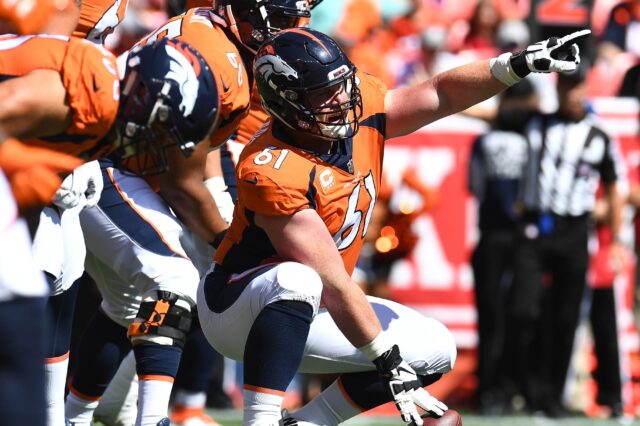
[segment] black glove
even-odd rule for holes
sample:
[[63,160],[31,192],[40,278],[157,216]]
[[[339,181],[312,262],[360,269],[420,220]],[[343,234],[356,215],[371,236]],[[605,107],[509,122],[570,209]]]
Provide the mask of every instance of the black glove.
[[438,417],[442,416],[448,408],[445,404],[441,402],[429,394],[426,390],[421,387],[420,382],[415,371],[401,358],[398,345],[393,345],[392,348],[373,361],[381,377],[387,385],[387,389],[392,397],[399,411],[404,422],[418,425],[422,425],[423,421],[417,409],[418,406],[429,413],[433,414]]

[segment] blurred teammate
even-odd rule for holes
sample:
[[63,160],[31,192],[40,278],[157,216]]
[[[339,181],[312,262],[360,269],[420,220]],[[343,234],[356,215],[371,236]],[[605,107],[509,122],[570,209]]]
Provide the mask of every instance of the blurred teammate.
[[280,407],[286,388],[296,371],[344,374],[332,385],[284,423],[300,421],[326,425],[337,424],[363,411],[393,399],[407,423],[423,424],[416,406],[439,416],[448,408],[421,388],[452,368],[456,352],[452,336],[443,325],[398,304],[380,299],[367,299],[350,277],[359,253],[380,182],[384,140],[410,132],[497,93],[532,72],[568,71],[577,68],[578,50],[572,41],[589,32],[542,42],[517,55],[506,54],[492,60],[478,62],[446,72],[414,88],[387,91],[377,79],[358,72],[334,41],[315,30],[293,29],[280,32],[261,47],[253,68],[265,109],[272,117],[243,151],[237,170],[239,197],[232,224],[215,257],[216,261],[199,287],[198,310],[204,332],[214,347],[226,356],[244,361],[244,425],[274,425],[281,419]]
[[[0,124],[9,135],[21,138],[27,144],[67,153],[85,159],[97,158],[101,152],[111,149],[104,143],[100,143],[114,122],[118,108],[119,82],[115,67],[115,58],[107,51],[83,40],[59,36],[42,35],[25,37],[7,36],[0,38],[0,73],[6,78],[0,85],[0,97],[3,101],[0,110]],[[54,201],[58,204],[44,207],[40,214],[39,223],[34,238],[34,255],[39,268],[45,272],[50,283],[52,297],[48,304],[52,328],[47,336],[57,336],[48,340],[45,355],[48,404],[50,424],[62,424],[64,417],[62,412],[73,309],[57,309],[65,303],[73,306],[75,293],[64,294],[83,272],[84,244],[78,217],[79,211],[87,204],[95,204],[99,195],[101,177],[95,163],[88,163],[66,178]]]
[[41,272],[34,261],[31,251],[31,240],[26,222],[20,215],[38,212],[44,204],[49,203],[61,181],[59,174],[68,174],[82,162],[78,159],[45,149],[29,147],[12,139],[0,141],[0,203],[2,207],[0,217],[0,315],[2,322],[0,333],[8,344],[1,346],[0,355],[3,361],[0,368],[0,407],[5,424],[27,424],[39,426],[46,423],[44,374],[42,363],[45,353],[45,322],[44,308],[49,289]]
[[[121,189],[136,206],[135,210],[121,207],[127,201],[121,197],[98,206],[99,210],[83,213],[82,220],[90,253],[87,269],[97,283],[103,297],[101,311],[97,313],[80,351],[80,359],[67,402],[67,416],[73,422],[89,418],[96,404],[128,348],[124,327],[129,327],[129,334],[134,344],[138,375],[140,379],[138,424],[155,424],[165,416],[172,384],[176,372],[185,335],[162,339],[146,335],[152,307],[178,295],[185,316],[191,316],[189,303],[194,303],[199,274],[181,237],[193,233],[201,240],[216,244],[215,237],[228,226],[218,213],[214,199],[204,184],[204,165],[209,147],[200,144],[187,161],[176,162],[175,158],[167,157],[170,166],[168,172],[157,176],[156,185],[150,185],[132,173],[111,175],[107,184]],[[297,6],[290,0],[273,0],[242,4],[220,3],[216,9],[196,8],[170,20],[139,43],[143,45],[166,38],[186,41],[200,51],[219,79],[220,112],[209,143],[216,147],[231,134],[247,110],[251,84],[244,65],[245,61],[251,61],[259,43],[279,28],[280,23],[292,24],[300,15],[308,17],[308,8],[304,5]],[[139,172],[141,164],[129,163],[131,172]],[[163,350],[166,358],[155,357],[156,350]],[[171,294],[158,294],[158,289],[171,289]],[[103,170],[109,170],[108,163],[103,163]],[[159,188],[162,199],[153,191]],[[175,212],[177,219],[169,210],[168,205]],[[118,351],[108,352],[114,345]]]
[[[42,362],[45,354],[44,303],[49,292],[42,274],[32,258],[30,239],[25,222],[17,217],[16,205],[0,170],[0,195],[3,201],[2,230],[0,289],[1,296],[0,311],[3,338],[12,345],[3,345],[0,378],[0,408],[3,414],[3,423],[14,424],[44,425],[46,421],[45,406],[45,386]],[[44,149],[27,147],[14,140],[4,141],[4,133],[0,142],[0,168],[7,173],[11,181],[11,189],[23,212],[37,210],[52,199],[54,192],[61,184],[59,173],[68,174],[82,162],[69,156]],[[54,58],[56,52],[73,50],[58,44],[60,40],[52,41],[61,48],[53,50],[39,65],[46,64],[47,71],[29,69],[29,65],[37,67],[38,61],[24,52],[14,38],[4,36],[1,66],[3,77],[11,82],[0,86],[0,95],[3,101],[2,116],[8,134],[19,136],[21,131],[29,131],[21,122],[14,128],[14,121],[20,121],[20,114],[35,112],[42,120],[46,115],[41,112],[49,106],[44,101],[31,110],[29,87],[49,72],[56,73],[64,69],[63,57]],[[69,35],[78,16],[74,1],[5,2],[0,5],[0,26],[5,30],[25,34],[43,32]],[[57,101],[63,81],[58,76],[58,83],[52,86],[51,100]],[[68,107],[67,115],[72,118],[75,108]],[[28,84],[20,77],[30,72]],[[39,51],[30,51],[31,56]]]

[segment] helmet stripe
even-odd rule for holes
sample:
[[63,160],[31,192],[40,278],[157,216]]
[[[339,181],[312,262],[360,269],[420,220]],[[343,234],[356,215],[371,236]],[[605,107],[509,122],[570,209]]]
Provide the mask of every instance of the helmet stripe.
[[311,33],[302,28],[293,28],[285,30],[282,32],[293,32],[305,35],[318,43],[327,53],[331,54],[330,50],[326,47],[324,43],[317,37]]

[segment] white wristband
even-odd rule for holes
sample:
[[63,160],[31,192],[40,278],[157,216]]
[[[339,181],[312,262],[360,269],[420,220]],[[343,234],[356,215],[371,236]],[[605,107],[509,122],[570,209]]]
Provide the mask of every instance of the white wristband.
[[370,342],[362,347],[358,348],[370,361],[372,361],[380,357],[384,353],[392,348],[393,344],[384,332],[382,332],[377,336]]
[[503,83],[508,86],[512,86],[520,81],[522,79],[512,70],[510,59],[512,54],[508,52],[502,54],[496,58],[492,58],[490,61],[490,70],[492,74],[495,78]]

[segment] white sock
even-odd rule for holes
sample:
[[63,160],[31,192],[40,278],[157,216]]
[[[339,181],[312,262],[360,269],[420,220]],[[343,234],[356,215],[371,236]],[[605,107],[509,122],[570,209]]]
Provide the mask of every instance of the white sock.
[[45,358],[44,371],[45,369],[45,379],[47,406],[47,426],[65,426],[65,401],[64,403],[66,379],[69,359],[69,352],[66,352],[64,355],[53,358]]
[[103,423],[108,424],[134,425],[137,415],[138,381],[136,373],[136,361],[133,351],[131,351],[123,360],[115,375],[109,384],[103,395],[95,412],[94,416]]
[[99,400],[91,400],[83,399],[72,392],[68,393],[65,406],[65,414],[67,419],[75,426],[90,426],[93,418],[93,413],[98,404]]
[[360,409],[353,405],[345,394],[338,381],[334,381],[330,386],[304,406],[298,410],[290,414],[293,418],[310,422],[316,424],[324,425],[328,426],[337,425],[361,413]]
[[[159,421],[168,416],[168,408],[171,391],[173,384],[173,379],[167,376],[156,376],[162,378],[159,380],[157,379],[143,378],[139,380],[138,407],[138,415],[136,421],[136,426],[156,426]],[[165,377],[172,380],[163,380]]]
[[249,390],[245,388],[243,392],[244,405],[243,418],[243,425],[248,426],[260,426],[276,424],[281,417],[281,406],[285,395],[278,395],[269,393],[257,392]]
[[203,392],[198,391],[196,392],[183,389],[175,389],[174,394],[173,405],[178,407],[195,408],[204,408],[206,401],[206,392],[202,391]]

